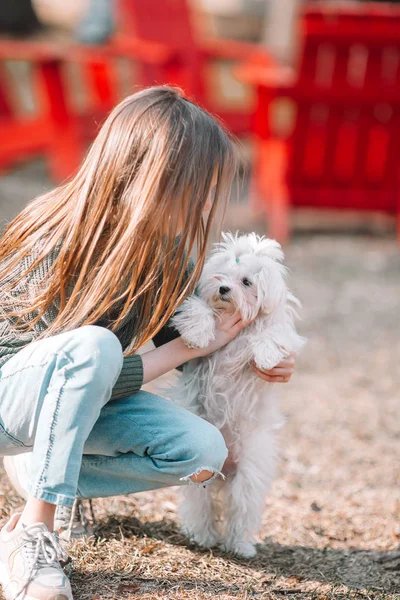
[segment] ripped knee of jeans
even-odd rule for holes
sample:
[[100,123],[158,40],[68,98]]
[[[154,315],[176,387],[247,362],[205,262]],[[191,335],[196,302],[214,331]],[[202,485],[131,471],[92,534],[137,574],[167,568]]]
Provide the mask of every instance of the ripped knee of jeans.
[[190,485],[195,485],[205,487],[211,483],[215,478],[219,476],[225,479],[225,476],[222,472],[210,467],[199,467],[195,472],[180,478],[180,481],[186,482]]

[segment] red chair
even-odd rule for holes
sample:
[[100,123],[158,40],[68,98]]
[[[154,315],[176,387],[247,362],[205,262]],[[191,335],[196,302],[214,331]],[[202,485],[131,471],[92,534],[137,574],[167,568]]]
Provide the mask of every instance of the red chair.
[[[34,115],[24,115],[20,112],[15,82],[0,62],[0,169],[4,170],[13,164],[36,155],[47,154],[49,161],[49,170],[52,176],[57,179],[70,167],[70,154],[71,144],[75,144],[73,127],[69,126],[69,114],[60,74],[60,58],[58,49],[54,45],[28,44],[21,44],[17,42],[1,40],[0,45],[0,60],[8,59],[21,60],[29,59],[31,66],[31,86],[38,109]],[[56,139],[63,151],[61,155],[54,151],[53,143]]]
[[267,55],[260,47],[253,44],[217,38],[205,38],[200,35],[198,17],[190,8],[188,0],[119,0],[120,29],[123,33],[119,38],[120,45],[127,50],[132,39],[137,43],[146,42],[156,42],[164,45],[171,54],[170,60],[160,67],[156,65],[149,69],[147,65],[139,65],[139,84],[144,87],[150,85],[165,83],[176,85],[184,89],[187,95],[221,118],[232,132],[238,134],[249,133],[251,106],[237,107],[223,106],[218,100],[211,70],[217,61],[240,61],[251,55],[261,55],[264,61],[270,62]]
[[[36,156],[45,156],[50,177],[55,181],[60,181],[70,176],[79,165],[89,140],[93,138],[99,125],[107,113],[120,100],[116,59],[125,52],[115,43],[99,46],[86,46],[75,44],[58,44],[50,42],[20,41],[0,39],[0,171],[8,169],[14,164]],[[35,114],[24,116],[18,108],[18,93],[15,82],[4,67],[5,61],[23,61],[29,63],[31,72],[29,82],[35,103]],[[168,61],[170,55],[164,47],[155,43],[136,43],[132,41],[125,53],[127,58],[145,63],[150,68]],[[87,98],[85,110],[78,110],[74,101],[74,85],[67,76],[66,66],[73,63],[78,64],[83,75]]]
[[[301,19],[303,46],[297,75],[289,70],[270,69],[260,61],[249,61],[238,69],[237,76],[254,85],[257,91],[257,108],[254,116],[255,162],[253,181],[254,196],[259,198],[257,207],[266,211],[270,235],[284,241],[289,235],[289,207],[309,207],[383,212],[398,216],[400,238],[400,10],[393,5],[360,3],[355,5],[333,3],[308,5]],[[288,97],[296,108],[294,128],[288,139],[281,139],[272,130],[270,113],[273,100]]]
[[[92,139],[105,116],[120,99],[120,77],[116,62],[121,57],[135,62],[137,78],[135,82],[138,87],[168,83],[180,86],[193,98],[212,112],[216,112],[235,133],[248,132],[250,124],[250,111],[218,110],[212,98],[210,77],[207,71],[212,59],[219,58],[235,61],[257,51],[254,45],[215,39],[197,42],[192,25],[192,15],[185,0],[165,0],[159,3],[154,0],[119,0],[119,30],[108,43],[101,46],[86,46],[72,43],[59,45],[54,43],[0,39],[0,138],[2,142],[0,150],[0,170],[9,168],[14,163],[38,155],[45,155],[51,178],[56,181],[69,177],[78,167],[88,142]],[[21,59],[31,64],[31,83],[37,109],[35,115],[27,117],[19,113],[16,107],[14,90],[10,79],[5,73],[3,62]],[[79,64],[86,93],[86,110],[78,109],[74,100],[75,89],[65,72],[70,62]],[[262,52],[263,60],[268,60]]]

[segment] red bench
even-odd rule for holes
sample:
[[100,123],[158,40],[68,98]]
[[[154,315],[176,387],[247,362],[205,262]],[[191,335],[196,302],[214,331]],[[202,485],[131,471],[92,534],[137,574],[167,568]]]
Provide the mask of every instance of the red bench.
[[[255,146],[255,164],[253,174],[253,197],[258,199],[258,207],[266,212],[270,235],[283,241],[288,238],[290,207],[307,207],[365,211],[379,211],[400,216],[400,9],[393,5],[366,3],[353,4],[323,3],[307,6],[301,18],[302,48],[297,74],[289,69],[271,69],[260,60],[249,60],[237,70],[238,76],[256,87],[257,105],[253,123]],[[271,109],[273,101],[284,97],[289,98],[296,108],[293,131],[286,140],[274,133],[271,121]]]
[[119,13],[123,20],[120,24],[121,31],[125,32],[124,40],[128,48],[133,36],[136,42],[156,42],[164,45],[171,54],[171,60],[157,68],[140,67],[140,84],[144,86],[152,85],[156,82],[176,85],[185,90],[186,94],[214,114],[218,115],[231,131],[239,135],[250,131],[251,106],[234,106],[234,103],[222,102],[218,88],[220,84],[212,71],[221,61],[238,62],[251,55],[261,55],[264,61],[269,62],[267,55],[260,47],[254,44],[201,35],[200,15],[190,8],[190,0],[119,0]]
[[[116,59],[121,55],[148,65],[161,64],[170,58],[164,47],[155,43],[131,43],[129,49],[121,48],[117,41],[101,46],[87,46],[76,44],[60,44],[52,42],[22,41],[0,39],[0,157],[0,171],[8,168],[13,164],[35,156],[45,156],[50,177],[57,182],[68,177],[77,169],[89,140],[93,138],[99,125],[107,113],[120,99]],[[18,109],[18,94],[14,81],[4,67],[5,61],[24,61],[30,64],[30,81],[25,81],[25,87],[29,83],[35,103],[34,115],[23,115]],[[73,98],[74,90],[66,71],[67,66],[74,63],[79,65],[83,78],[86,95],[86,110],[78,110]]]
[[[0,168],[5,169],[15,162],[23,160],[35,155],[47,154],[49,161],[49,170],[56,179],[63,175],[64,165],[69,169],[70,146],[73,136],[73,128],[68,126],[69,111],[67,107],[64,93],[60,93],[62,86],[60,79],[60,58],[58,49],[54,46],[36,44],[32,45],[2,40],[0,44],[0,60],[12,58],[16,60],[24,60],[28,59],[32,66],[31,71],[31,87],[38,109],[33,115],[21,115],[15,86],[12,85],[10,75],[5,68],[2,61],[0,65]],[[62,155],[53,151],[53,144],[57,139],[63,150]]]
[[[248,132],[250,125],[250,110],[218,110],[213,102],[212,79],[207,69],[211,61],[217,57],[232,60],[242,58],[257,50],[254,45],[215,39],[200,42],[196,37],[192,25],[192,15],[185,0],[145,0],[119,0],[119,22],[118,31],[107,44],[99,46],[86,46],[78,44],[0,39],[0,172],[15,163],[39,154],[45,157],[51,178],[57,182],[69,177],[79,165],[88,141],[92,139],[105,116],[121,98],[121,79],[118,67],[118,59],[123,58],[135,63],[136,80],[129,82],[128,89],[133,91],[133,82],[138,87],[168,83],[182,87],[189,96],[220,116],[235,133]],[[32,93],[35,98],[36,111],[34,115],[24,116],[17,110],[16,93],[9,75],[4,68],[4,61],[22,60],[30,63]],[[73,98],[76,87],[66,75],[66,67],[73,63],[79,64],[86,95],[86,108],[78,108]],[[263,52],[263,60],[268,60]]]

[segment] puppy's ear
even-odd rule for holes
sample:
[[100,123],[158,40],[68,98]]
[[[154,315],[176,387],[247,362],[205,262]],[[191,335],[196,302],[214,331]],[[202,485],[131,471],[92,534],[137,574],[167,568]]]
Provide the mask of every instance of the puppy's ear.
[[266,238],[262,238],[258,240],[258,241],[255,253],[258,256],[265,256],[274,260],[281,263],[284,259],[284,254],[282,250],[281,245],[275,240]]
[[270,260],[263,266],[259,274],[258,283],[258,296],[260,304],[260,309],[266,314],[270,314],[277,308],[286,302],[287,298],[287,287],[285,281],[285,268],[281,265],[276,264]]

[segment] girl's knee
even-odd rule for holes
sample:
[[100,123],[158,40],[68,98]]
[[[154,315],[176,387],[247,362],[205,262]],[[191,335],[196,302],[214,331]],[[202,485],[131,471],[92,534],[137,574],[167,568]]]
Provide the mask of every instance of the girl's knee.
[[201,483],[207,481],[207,480],[212,478],[215,472],[207,469],[205,469],[200,471],[189,477],[192,482],[195,483]]
[[120,371],[123,363],[123,352],[121,344],[116,335],[106,328],[94,325],[86,325],[75,330],[74,339],[81,351],[96,358],[97,364],[102,368],[109,372]]
[[212,478],[214,473],[221,472],[224,463],[228,455],[228,451],[223,437],[220,431],[211,424],[207,423],[207,427],[202,428],[198,435],[193,438],[193,446],[194,462],[196,467],[188,476],[194,483],[202,482]]
[[123,350],[120,342],[114,333],[103,327],[91,325],[81,327],[69,332],[71,336],[68,341],[62,349],[72,356],[74,367],[84,369],[91,381],[95,381],[100,388],[109,387],[114,385],[121,371],[123,364]]

